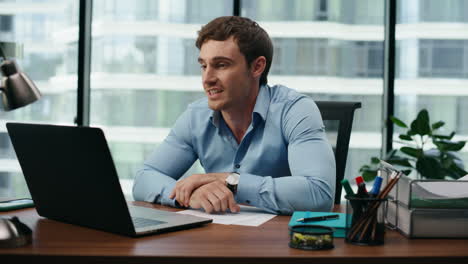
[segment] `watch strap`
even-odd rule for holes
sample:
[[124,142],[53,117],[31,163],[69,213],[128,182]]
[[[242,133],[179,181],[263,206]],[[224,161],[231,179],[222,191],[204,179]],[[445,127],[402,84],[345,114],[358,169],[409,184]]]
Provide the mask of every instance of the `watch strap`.
[[237,186],[239,185],[236,185],[238,184],[234,185],[227,183],[227,188],[234,194],[238,193],[237,192]]
[[[229,190],[234,194],[238,193],[237,192],[238,180],[240,176],[237,172],[232,172],[234,173],[231,173],[228,177],[226,181],[226,185]],[[236,177],[237,181],[237,183],[235,184],[230,183],[228,179],[231,177]]]

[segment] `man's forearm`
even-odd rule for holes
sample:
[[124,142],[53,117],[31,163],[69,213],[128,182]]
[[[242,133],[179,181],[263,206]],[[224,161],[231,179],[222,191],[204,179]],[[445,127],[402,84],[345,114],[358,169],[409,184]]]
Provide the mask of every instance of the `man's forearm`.
[[175,206],[174,200],[169,198],[171,192],[175,186],[176,180],[168,176],[158,172],[154,170],[148,169],[143,168],[137,172],[134,183],[133,188],[133,196],[136,201],[145,201],[155,203],[159,203],[164,205]]
[[261,208],[267,211],[278,214],[291,214],[295,211],[328,211],[332,208],[335,190],[334,185],[319,178],[300,176],[290,176],[277,178],[257,176],[243,173],[241,177],[236,198],[237,203],[244,203]]
[[190,117],[189,111],[185,111],[178,119],[165,140],[159,144],[155,150],[147,157],[141,169],[136,174],[133,189],[133,195],[135,200],[152,202],[166,205],[175,206],[175,200],[168,198],[175,185],[177,180],[193,165],[197,157],[190,143],[190,129],[189,125]]

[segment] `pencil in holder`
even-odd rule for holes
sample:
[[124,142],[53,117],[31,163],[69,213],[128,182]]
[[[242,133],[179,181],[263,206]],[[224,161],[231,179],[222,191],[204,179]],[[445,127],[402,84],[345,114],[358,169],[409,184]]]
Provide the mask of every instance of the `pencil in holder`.
[[385,228],[385,217],[387,206],[387,198],[367,197],[364,198],[346,195],[346,226],[345,241],[349,243],[360,245],[380,245],[384,244]]

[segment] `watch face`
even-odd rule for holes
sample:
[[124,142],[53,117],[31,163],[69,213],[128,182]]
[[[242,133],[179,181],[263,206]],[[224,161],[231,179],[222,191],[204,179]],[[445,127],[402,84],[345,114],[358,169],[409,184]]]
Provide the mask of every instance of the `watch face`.
[[239,183],[239,179],[240,175],[236,173],[232,173],[227,177],[226,181],[227,183],[233,185],[237,185]]

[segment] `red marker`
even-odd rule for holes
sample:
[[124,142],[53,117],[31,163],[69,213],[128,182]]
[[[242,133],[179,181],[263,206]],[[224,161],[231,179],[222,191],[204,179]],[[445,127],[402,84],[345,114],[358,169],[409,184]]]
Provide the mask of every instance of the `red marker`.
[[357,195],[355,196],[360,197],[368,197],[369,195],[367,190],[366,189],[365,183],[363,177],[361,176],[359,176],[355,178],[356,183],[357,183],[358,188]]

